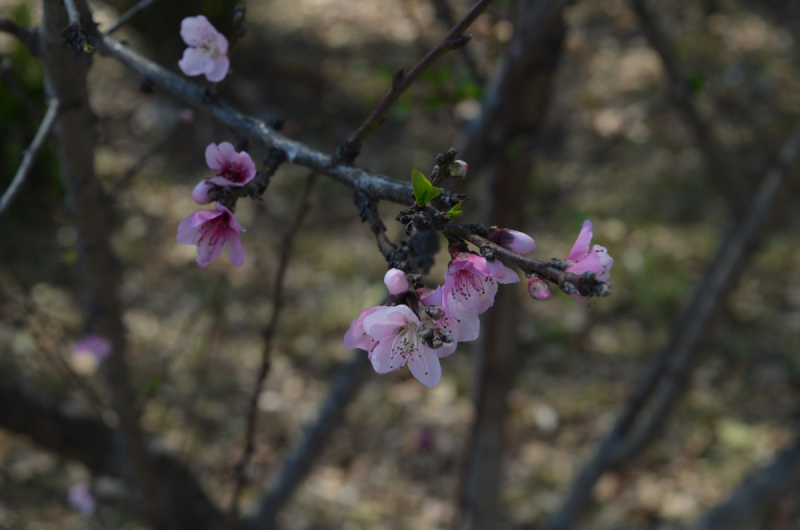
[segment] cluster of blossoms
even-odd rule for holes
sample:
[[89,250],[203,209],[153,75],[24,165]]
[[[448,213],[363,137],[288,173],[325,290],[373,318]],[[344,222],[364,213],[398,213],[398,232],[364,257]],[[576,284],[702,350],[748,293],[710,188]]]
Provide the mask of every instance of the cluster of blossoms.
[[[245,231],[228,208],[217,201],[214,210],[204,210],[193,213],[182,220],[178,227],[177,242],[186,245],[196,245],[198,253],[197,264],[204,268],[220,255],[227,246],[231,263],[240,266],[244,263],[244,254],[239,233]],[[218,191],[225,187],[241,187],[250,182],[256,175],[256,168],[249,154],[245,152],[237,153],[233,145],[227,142],[223,142],[218,145],[213,143],[208,146],[205,153],[206,161],[210,169],[217,172],[216,177],[199,182],[192,192],[192,198],[199,204],[207,204],[213,201],[212,192]]]
[[[439,359],[454,353],[458,342],[474,341],[479,335],[480,324],[478,315],[489,309],[493,304],[499,285],[519,282],[520,278],[514,271],[495,259],[488,259],[468,250],[467,246],[457,245],[450,250],[452,259],[444,276],[444,284],[432,290],[415,282],[413,288],[405,273],[398,269],[390,269],[383,280],[392,295],[385,306],[377,306],[366,309],[352,322],[344,337],[344,346],[349,349],[359,348],[367,351],[375,372],[384,373],[400,369],[406,363],[416,379],[431,388],[442,378]],[[591,271],[601,280],[608,280],[613,262],[606,249],[597,245],[590,249],[593,225],[587,220],[565,263],[567,272],[578,274]],[[501,229],[492,231],[490,238],[493,242],[521,255],[533,253],[537,249],[534,240],[525,234],[511,230]],[[529,292],[534,299],[543,300],[550,296],[548,283],[532,273],[528,281]],[[582,305],[590,305],[586,299],[574,292],[573,298]]]

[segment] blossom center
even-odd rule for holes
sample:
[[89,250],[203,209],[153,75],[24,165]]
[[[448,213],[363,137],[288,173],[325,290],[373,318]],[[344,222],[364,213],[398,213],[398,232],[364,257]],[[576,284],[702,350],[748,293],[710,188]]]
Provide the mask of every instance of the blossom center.
[[[401,328],[392,343],[390,361],[390,369],[400,368],[416,353],[421,352],[422,341],[419,335],[419,326],[413,323],[408,323]],[[395,366],[396,356],[399,364]]]
[[199,245],[208,239],[208,245],[215,246],[221,242],[227,241],[228,237],[228,233],[227,229],[229,224],[225,215],[220,215],[203,223],[199,228],[201,234],[197,244]]
[[217,59],[221,55],[219,50],[216,44],[215,38],[213,36],[209,36],[202,45],[202,49],[213,59]]
[[486,288],[484,282],[492,283],[494,280],[489,277],[483,277],[476,275],[469,271],[463,269],[456,272],[454,286],[454,290],[461,296],[463,300],[467,300],[472,296],[473,292],[480,297],[486,294]]
[[232,182],[237,183],[243,183],[246,179],[247,175],[245,170],[240,165],[233,163],[228,163],[223,166],[218,175]]

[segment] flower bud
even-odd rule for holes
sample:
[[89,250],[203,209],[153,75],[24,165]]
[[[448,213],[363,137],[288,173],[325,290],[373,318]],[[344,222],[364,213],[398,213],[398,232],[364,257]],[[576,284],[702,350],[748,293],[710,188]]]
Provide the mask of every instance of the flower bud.
[[496,229],[490,233],[489,238],[492,242],[502,246],[518,254],[524,255],[536,252],[536,245],[533,239],[529,236],[523,233],[517,231],[505,229]]
[[398,269],[390,269],[386,274],[384,278],[384,283],[392,295],[399,295],[405,293],[409,288],[409,283],[404,272]]
[[536,300],[547,300],[550,296],[550,291],[548,283],[544,279],[534,274],[528,278],[528,289],[531,297]]
[[198,204],[207,204],[214,201],[209,196],[209,191],[215,188],[217,186],[205,180],[197,184],[192,193],[192,197],[194,201]]
[[467,173],[468,167],[467,163],[461,160],[457,160],[453,162],[451,170],[451,175],[455,178],[464,178]]

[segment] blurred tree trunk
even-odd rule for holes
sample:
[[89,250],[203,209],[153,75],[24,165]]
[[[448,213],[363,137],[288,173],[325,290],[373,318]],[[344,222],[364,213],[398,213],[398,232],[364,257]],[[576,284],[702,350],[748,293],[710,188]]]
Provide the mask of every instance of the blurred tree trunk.
[[[563,46],[565,29],[560,2],[549,2],[551,9],[542,9],[542,2],[531,2],[516,29],[517,37],[510,47],[509,54],[492,91],[487,98],[483,111],[494,115],[481,117],[482,127],[473,129],[466,143],[486,155],[480,159],[487,161],[491,202],[488,218],[494,226],[521,229],[525,226],[525,205],[527,186],[534,164],[533,146],[544,125],[558,59]],[[460,521],[457,526],[463,530],[497,528],[505,448],[505,420],[507,413],[507,396],[515,380],[514,375],[518,364],[516,330],[518,322],[520,287],[500,288],[492,309],[482,316],[482,348],[476,363],[475,417],[470,438],[459,499]],[[472,149],[464,153],[472,165]],[[502,102],[499,107],[491,103]]]

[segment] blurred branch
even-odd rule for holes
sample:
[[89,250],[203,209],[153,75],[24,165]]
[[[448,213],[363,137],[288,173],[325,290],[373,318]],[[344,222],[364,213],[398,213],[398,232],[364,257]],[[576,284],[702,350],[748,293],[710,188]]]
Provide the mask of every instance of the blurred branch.
[[689,530],[741,530],[759,527],[778,501],[789,494],[791,490],[800,484],[800,438],[798,438],[792,447],[784,451],[769,464],[750,474],[728,500],[709,511],[692,526]]
[[[435,11],[436,17],[447,26],[453,26],[457,23],[451,7],[447,0],[429,0],[433,6]],[[486,76],[482,71],[480,66],[468,47],[465,46],[461,48],[461,52],[474,79],[480,86],[484,86],[486,82]]]
[[156,1],[157,0],[141,0],[129,9],[118,18],[105,32],[109,36],[126,24],[138,14]]
[[311,193],[318,177],[315,172],[311,172],[306,179],[306,184],[290,225],[283,237],[278,266],[272,289],[272,312],[269,322],[262,332],[264,340],[262,359],[250,398],[247,416],[247,426],[243,451],[239,461],[234,468],[234,490],[228,512],[226,526],[228,530],[235,530],[239,509],[239,498],[245,482],[245,473],[247,464],[255,448],[254,441],[257,427],[258,409],[258,400],[262,390],[264,382],[270,370],[272,339],[276,330],[279,318],[284,302],[284,282],[293,240],[309,210]]
[[24,106],[26,111],[35,119],[40,122],[44,119],[44,114],[37,104],[28,95],[23,87],[19,83],[14,75],[13,66],[13,60],[9,57],[5,57],[0,62],[0,80],[13,96]]
[[55,123],[59,110],[59,100],[54,98],[50,100],[48,110],[28,149],[24,153],[21,163],[10,185],[3,195],[0,199],[0,217],[2,216],[24,183],[29,173],[34,161],[50,133]]
[[167,135],[166,137],[135,161],[115,183],[108,192],[108,196],[112,199],[116,198],[119,194],[130,182],[137,173],[143,169],[148,161],[155,155],[163,149],[183,130],[182,124],[180,121]]
[[451,50],[463,48],[472,36],[461,35],[489,5],[494,0],[479,0],[447,34],[444,38],[427,53],[406,75],[403,68],[397,71],[393,77],[390,90],[370,115],[336,150],[335,160],[350,164],[354,161],[360,151],[363,141],[382,124],[392,106],[420,75],[441,57]]
[[110,244],[111,215],[101,185],[94,173],[95,117],[90,110],[87,77],[90,62],[88,54],[73,55],[62,41],[61,31],[68,23],[59,2],[44,0],[40,35],[43,60],[49,95],[61,101],[64,107],[58,118],[57,148],[62,175],[73,211],[73,218],[81,243],[83,267],[87,282],[87,298],[90,304],[89,320],[97,330],[111,341],[114,350],[103,366],[106,383],[113,397],[113,405],[125,443],[131,470],[138,484],[148,520],[158,530],[174,526],[161,494],[160,481],[156,479],[140,426],[134,391],[131,386],[126,354],[126,339],[117,287],[121,284],[121,274]]
[[[127,463],[126,445],[121,434],[103,423],[88,416],[67,412],[57,407],[45,404],[15,386],[0,384],[0,427],[16,434],[28,436],[35,444],[58,455],[79,461],[95,473],[123,476]],[[148,450],[161,486],[168,499],[179,530],[220,530],[223,520],[222,515],[182,463],[170,454],[158,449],[158,444],[150,444]]]
[[0,19],[0,32],[8,33],[16,37],[26,48],[32,55],[37,56],[39,55],[39,43],[38,28],[25,28],[9,19]]
[[241,521],[239,530],[273,530],[276,526],[276,516],[291,498],[296,490],[312,469],[314,463],[324,449],[333,432],[342,420],[345,408],[360,388],[371,365],[366,352],[357,349],[353,359],[340,370],[333,383],[330,393],[321,410],[319,418],[306,432],[304,439],[285,460],[280,474],[272,488],[264,494],[256,510],[250,515]]
[[[98,51],[114,58],[152,84],[165,90],[190,105],[203,110],[235,133],[265,147],[279,149],[290,162],[313,170],[330,177],[354,190],[358,189],[375,199],[385,200],[404,205],[411,205],[414,201],[410,183],[397,180],[352,166],[335,163],[331,156],[312,149],[303,143],[292,140],[269,128],[263,121],[241,113],[224,103],[216,100],[209,101],[206,91],[189,81],[170,72],[136,53],[112,37],[97,34],[95,40]],[[465,198],[455,193],[446,190],[440,197],[449,204],[454,205]]]
[[[485,315],[478,355],[475,359],[473,400],[475,413],[464,451],[464,460],[458,489],[456,529],[469,530],[500,527],[501,497],[506,447],[506,419],[508,415],[508,394],[514,385],[520,360],[517,330],[520,315],[518,291],[499,290],[492,310]],[[493,90],[504,90],[503,122],[496,122],[502,145],[518,142],[521,137],[536,138],[541,135],[549,110],[557,64],[563,49],[566,30],[560,8],[549,16],[532,17],[525,13],[539,9],[536,1],[527,4],[515,31],[516,41],[537,35],[521,54],[515,56],[511,67],[502,69],[492,84]],[[529,149],[512,154],[506,151],[499,156],[488,172],[491,195],[489,218],[491,224],[503,227],[525,225],[528,184],[535,162],[535,150]],[[487,241],[470,237],[482,250],[490,248],[497,256],[509,258],[500,253],[508,250],[498,246],[487,246]],[[487,99],[500,98],[497,94],[490,92]],[[550,267],[554,272],[565,274],[563,270]],[[513,42],[508,49],[516,49]],[[512,107],[516,112],[507,112]]]
[[[513,123],[515,114],[524,113],[528,109],[520,109],[508,104],[519,84],[524,81],[525,63],[530,59],[530,51],[542,37],[541,32],[549,23],[567,4],[567,0],[534,0],[524,10],[515,25],[514,37],[510,43],[498,71],[490,84],[490,88],[481,103],[481,113],[477,118],[468,124],[459,151],[463,153],[473,171],[482,165],[500,157],[505,147],[504,139],[510,131],[505,130],[506,124]],[[532,138],[518,137],[517,142],[522,144],[520,151],[530,148],[526,143],[534,143]],[[543,58],[545,64],[553,59]]]
[[621,467],[645,449],[663,425],[675,403],[682,393],[696,347],[721,298],[732,289],[750,254],[769,224],[782,209],[800,179],[800,128],[782,149],[780,169],[769,172],[740,222],[724,239],[720,249],[696,287],[687,305],[673,325],[667,344],[628,399],[610,432],[606,436],[596,454],[584,467],[575,480],[567,498],[548,524],[546,530],[565,530],[573,524],[589,501],[593,487],[605,471]]
[[741,212],[746,204],[747,191],[741,176],[725,151],[715,138],[711,127],[701,116],[691,96],[691,84],[681,73],[668,40],[658,26],[656,18],[643,0],[631,0],[633,8],[639,19],[641,29],[650,46],[658,53],[671,86],[670,93],[673,101],[695,138],[698,147],[703,154],[706,170],[717,189],[726,197],[732,210]]

